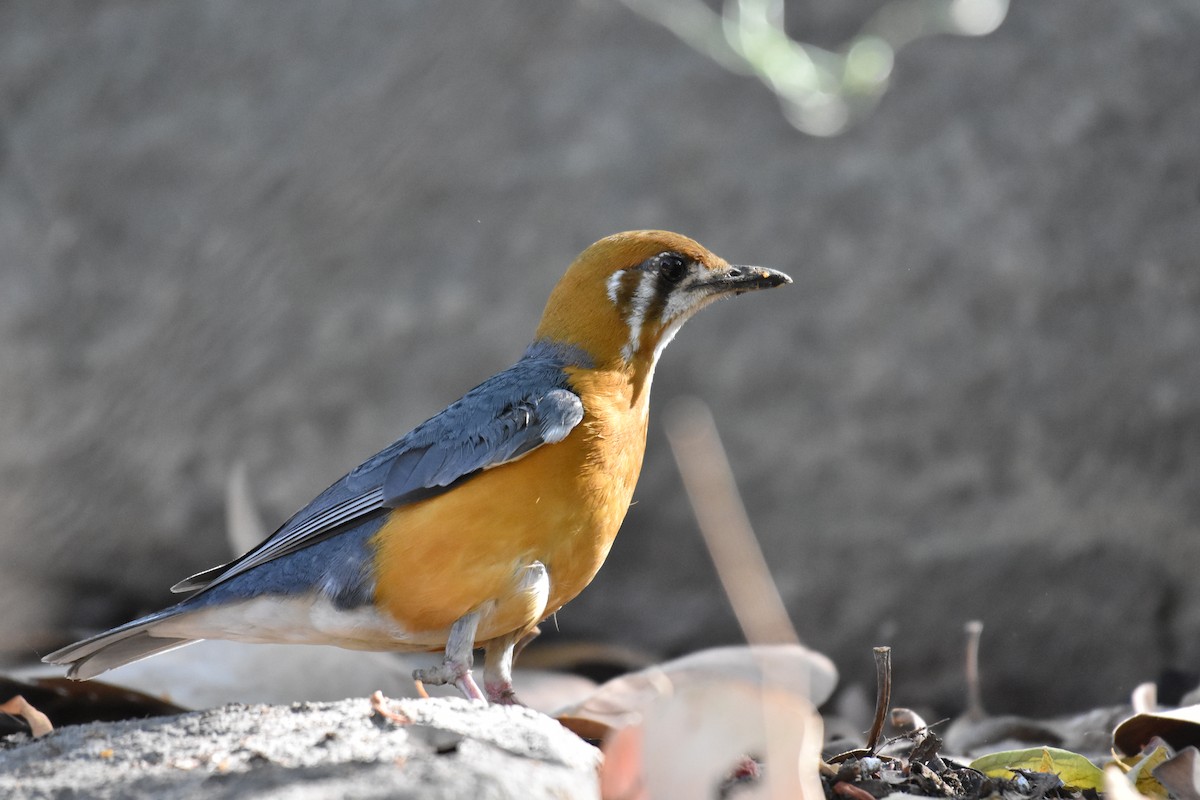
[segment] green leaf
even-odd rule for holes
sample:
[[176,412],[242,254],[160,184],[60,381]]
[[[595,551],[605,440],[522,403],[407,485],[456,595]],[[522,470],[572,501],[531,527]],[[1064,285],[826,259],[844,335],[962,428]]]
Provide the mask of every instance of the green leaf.
[[1064,785],[1078,789],[1091,789],[1102,791],[1104,787],[1104,772],[1084,756],[1058,748],[1041,747],[1021,750],[1004,751],[980,757],[970,764],[971,768],[981,771],[991,777],[1010,779],[1014,777],[1016,769],[1057,775]]

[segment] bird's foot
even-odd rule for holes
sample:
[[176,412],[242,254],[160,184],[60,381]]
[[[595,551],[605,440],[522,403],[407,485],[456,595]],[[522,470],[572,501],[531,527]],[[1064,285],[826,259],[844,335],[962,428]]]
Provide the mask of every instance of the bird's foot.
[[479,611],[473,611],[456,620],[449,631],[444,657],[440,665],[431,668],[414,670],[413,678],[417,683],[418,688],[424,695],[423,682],[435,685],[454,685],[469,700],[487,702],[471,673],[475,633],[479,620]]
[[501,705],[510,705],[523,706],[524,704],[518,698],[514,690],[511,682],[496,683],[485,680],[485,686],[487,698],[490,703]]
[[427,683],[431,685],[454,685],[468,700],[479,700],[487,702],[487,698],[479,688],[472,675],[470,666],[461,662],[445,661],[436,667],[414,670],[413,678],[419,685]]
[[512,679],[512,665],[515,654],[539,633],[536,625],[530,632],[523,634],[516,632],[488,643],[486,650],[486,661],[484,675],[484,684],[489,702],[504,705],[525,705],[517,697],[514,691]]

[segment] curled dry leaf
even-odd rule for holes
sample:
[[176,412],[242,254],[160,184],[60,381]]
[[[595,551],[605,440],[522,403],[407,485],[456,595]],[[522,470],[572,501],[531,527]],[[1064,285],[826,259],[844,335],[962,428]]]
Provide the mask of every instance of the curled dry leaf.
[[20,695],[16,695],[0,706],[0,712],[21,717],[29,724],[33,738],[38,738],[52,732],[54,728],[48,717],[30,704]]
[[841,781],[833,785],[832,790],[834,794],[854,800],[876,800],[873,795],[861,788],[847,782]]
[[1135,714],[1148,713],[1154,713],[1157,709],[1157,685],[1152,682],[1146,682],[1138,685],[1131,693],[1131,704]]
[[823,723],[807,698],[787,690],[740,680],[697,680],[663,694],[642,711],[640,722],[613,731],[604,746],[605,760],[599,775],[603,800],[648,800],[667,797],[712,797],[749,753],[762,758],[765,765],[763,780],[743,796],[793,800],[824,800],[819,774],[820,750],[823,738]]
[[893,727],[905,734],[910,734],[926,730],[928,726],[924,718],[911,709],[898,707],[890,710],[890,721]]
[[370,705],[373,713],[398,725],[406,725],[411,724],[412,720],[402,713],[396,712],[387,707],[387,701],[380,690],[376,690],[370,697]]
[[1170,760],[1174,754],[1169,745],[1157,738],[1153,738],[1138,756],[1132,759],[1117,759],[1115,765],[1124,771],[1127,778],[1141,794],[1165,799],[1168,793],[1166,787],[1155,777],[1154,770],[1160,765]]
[[1152,772],[1155,778],[1173,795],[1184,800],[1197,800],[1200,796],[1200,751],[1194,746],[1189,746],[1167,760],[1153,768]]
[[1159,737],[1177,751],[1200,744],[1200,704],[1170,710],[1136,714],[1117,725],[1113,733],[1113,742],[1117,749],[1128,755],[1137,755],[1152,738]]
[[1151,800],[1138,791],[1117,766],[1108,766],[1104,772],[1104,796],[1110,800]]
[[[0,674],[0,697],[22,696],[33,706],[51,718],[59,726],[73,725],[96,721],[110,721],[168,715],[182,713],[187,709],[154,696],[99,680],[77,681],[61,677],[30,677],[20,680]],[[9,730],[8,726],[0,725],[0,732]]]
[[662,695],[679,691],[693,684],[748,683],[758,686],[769,686],[806,698],[815,708],[829,698],[837,682],[837,671],[831,661],[823,655],[799,645],[763,645],[754,647],[736,646],[708,649],[608,681],[581,702],[562,709],[555,715],[563,725],[584,738],[602,739],[612,731],[638,722],[646,709]]

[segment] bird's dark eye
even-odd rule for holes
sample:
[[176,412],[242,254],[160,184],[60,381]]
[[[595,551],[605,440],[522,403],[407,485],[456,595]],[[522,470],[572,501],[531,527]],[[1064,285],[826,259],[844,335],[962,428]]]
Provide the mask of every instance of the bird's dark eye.
[[685,275],[687,270],[687,263],[683,256],[675,253],[664,253],[657,257],[659,274],[666,281],[673,284],[679,283]]

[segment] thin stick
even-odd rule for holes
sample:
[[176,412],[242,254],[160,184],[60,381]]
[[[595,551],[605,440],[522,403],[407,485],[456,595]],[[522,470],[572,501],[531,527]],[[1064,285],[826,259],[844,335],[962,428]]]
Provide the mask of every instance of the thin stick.
[[706,406],[698,400],[676,401],[666,420],[666,432],[704,541],[746,640],[751,644],[789,643],[798,645],[799,640],[750,524],[711,414]]
[[891,662],[891,647],[873,647],[877,678],[877,694],[874,720],[867,738],[867,749],[872,752],[876,752],[890,706],[890,700],[892,685]]
[[966,718],[975,722],[983,719],[987,716],[982,703],[979,673],[979,649],[983,625],[982,621],[973,620],[966,623],[965,630],[967,636],[966,645],[966,654],[965,677],[967,692]]

